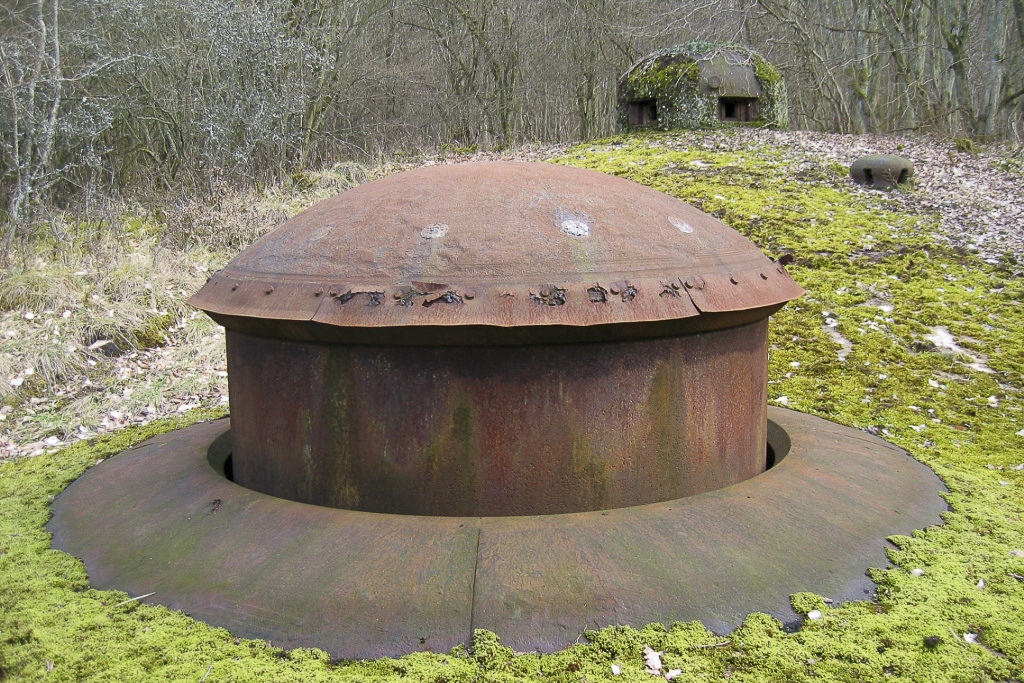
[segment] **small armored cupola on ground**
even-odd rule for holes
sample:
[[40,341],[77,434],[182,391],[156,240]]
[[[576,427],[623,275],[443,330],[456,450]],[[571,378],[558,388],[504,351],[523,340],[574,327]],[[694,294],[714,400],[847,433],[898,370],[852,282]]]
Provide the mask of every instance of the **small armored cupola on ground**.
[[785,84],[780,72],[757,52],[740,46],[703,43],[689,43],[660,50],[645,57],[632,66],[619,80],[617,116],[620,131],[644,127],[664,129],[683,128],[712,128],[726,124],[745,123],[783,128],[789,125]]
[[804,292],[785,270],[734,229],[678,199],[622,178],[555,164],[492,162],[422,167],[361,185],[305,210],[260,239],[211,277],[189,301],[225,326],[231,417],[160,435],[93,467],[53,502],[53,545],[82,558],[94,588],[117,588],[278,647],[318,647],[346,660],[452,650],[485,628],[519,651],[554,651],[579,642],[581,627],[700,620],[713,632],[728,633],[755,611],[799,622],[789,596],[801,591],[855,600],[876,589],[864,568],[885,566],[885,538],[940,522],[942,483],[928,467],[868,433],[768,404],[769,317]]
[[766,468],[767,317],[803,291],[784,270],[733,229],[677,199],[621,178],[553,164],[494,162],[426,167],[372,182],[323,202],[287,222],[235,258],[190,301],[227,327],[235,482],[277,497],[336,508],[399,514],[488,516],[565,513],[645,504],[717,489],[762,473]]

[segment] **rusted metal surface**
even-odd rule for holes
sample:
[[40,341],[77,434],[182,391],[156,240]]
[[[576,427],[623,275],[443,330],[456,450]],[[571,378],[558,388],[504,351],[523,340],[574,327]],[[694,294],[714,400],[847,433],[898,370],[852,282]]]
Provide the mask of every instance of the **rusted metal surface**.
[[758,474],[765,469],[767,319],[741,326],[689,335],[611,343],[508,346],[370,346],[283,341],[228,332],[230,396],[235,441],[234,474],[236,482],[275,496],[321,505],[388,513],[479,516],[547,514],[622,507],[673,499],[725,486]]
[[[792,620],[787,596],[805,590],[849,600],[871,590],[862,569],[885,562],[881,538],[939,521],[941,485],[931,471],[879,439],[811,417],[765,408],[767,316],[803,290],[745,239],[692,207],[627,181],[559,166],[495,163],[424,169],[363,186],[319,205],[268,235],[217,274],[191,301],[227,326],[233,433],[224,420],[165,435],[91,469],[53,503],[54,544],[84,558],[94,585],[140,593],[219,625],[284,646],[316,645],[344,657],[394,655],[420,649],[449,650],[479,628],[492,628],[517,649],[559,650],[592,626],[700,619],[715,630],[729,630],[754,609]],[[236,484],[222,476],[230,453]],[[766,439],[777,465],[766,473]]]
[[906,158],[894,155],[872,155],[859,158],[851,164],[850,171],[851,176],[855,182],[875,188],[887,189],[906,182],[913,176],[914,170],[913,163]]
[[767,612],[789,623],[797,619],[789,604],[789,594],[806,590],[842,601],[869,597],[875,588],[864,569],[887,565],[885,537],[940,523],[942,484],[930,469],[875,437],[810,416],[769,407],[769,441],[781,461],[766,473],[726,488],[675,501],[606,511],[527,517],[470,518],[385,515],[310,506],[265,495],[234,484],[220,474],[230,449],[227,421],[199,425],[154,439],[93,467],[55,500],[50,526],[55,546],[84,559],[94,587],[119,589],[183,611],[242,636],[267,638],[280,647],[317,646],[342,657],[363,658],[425,650],[444,651],[469,639],[473,628],[493,628],[506,644],[520,650],[555,651],[575,642],[584,628],[699,619],[716,632],[728,632],[753,611]]
[[[679,321],[706,313],[763,309],[761,316],[803,293],[790,277],[745,238],[712,217],[679,200],[633,182],[588,170],[541,163],[487,162],[421,168],[362,185],[316,205],[270,232],[217,273],[189,302],[229,327],[250,333],[297,338],[365,342],[368,330],[387,330],[394,343],[450,344],[453,336],[444,329],[457,326],[462,343],[495,343],[495,330],[514,328],[517,341],[590,341],[603,332],[617,339],[627,332],[636,337],[662,334],[637,324]],[[689,279],[703,279],[706,291],[693,299],[682,283]],[[700,308],[706,299],[716,302],[712,308]]]
[[358,187],[311,208],[258,241],[212,278],[191,301],[227,327],[231,406],[236,428],[235,473],[243,485],[292,500],[366,511],[437,515],[550,514],[645,504],[726,486],[763,471],[767,342],[766,317],[802,292],[784,269],[723,223],[668,195],[613,176],[551,164],[493,162],[422,168]]

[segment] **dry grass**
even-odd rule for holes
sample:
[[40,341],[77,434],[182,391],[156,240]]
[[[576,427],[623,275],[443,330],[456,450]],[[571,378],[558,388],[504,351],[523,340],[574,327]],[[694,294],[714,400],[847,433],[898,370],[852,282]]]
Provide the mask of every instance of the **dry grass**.
[[381,166],[370,169],[355,163],[338,163],[330,169],[292,174],[288,181],[258,194],[233,189],[225,185],[216,185],[211,196],[183,198],[167,209],[166,218],[167,225],[161,236],[162,242],[171,248],[190,250],[198,247],[218,253],[236,253],[253,242],[268,229],[321,200],[369,180],[396,170],[398,166]]
[[200,406],[213,406],[226,402],[227,389],[223,330],[204,315],[185,304],[210,274],[269,229],[304,208],[362,182],[398,170],[400,166],[365,167],[347,162],[323,171],[296,174],[287,183],[261,193],[218,186],[212,196],[108,209],[104,221],[84,222],[75,217],[50,218],[34,242],[22,246],[0,277],[0,459],[38,454],[87,436],[145,422]]
[[48,263],[39,259],[31,267],[5,272],[0,284],[0,309],[9,310],[40,311],[50,309],[63,309],[82,303],[75,299],[82,293],[82,277],[67,265]]

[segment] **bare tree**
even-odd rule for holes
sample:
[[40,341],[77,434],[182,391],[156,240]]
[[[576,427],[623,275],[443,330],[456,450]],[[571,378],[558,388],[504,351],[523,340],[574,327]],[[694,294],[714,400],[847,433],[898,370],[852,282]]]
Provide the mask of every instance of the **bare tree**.
[[[70,41],[62,35],[62,17],[60,0],[32,0],[6,8],[0,22],[3,40],[0,44],[0,183],[4,190],[8,220],[5,254],[20,229],[24,228],[36,205],[46,200],[51,189],[57,184],[70,178],[74,172],[97,161],[96,140],[109,123],[109,113],[103,101],[91,96],[85,85],[110,67],[129,58],[103,53],[83,60],[82,49],[86,42],[93,47],[92,37],[73,30]],[[65,50],[65,42],[71,42],[72,50]]]
[[780,68],[788,82],[793,125],[839,131],[923,130],[984,139],[1007,138],[1024,125],[1024,0],[548,0],[256,0],[242,5],[211,0],[9,0],[0,11],[0,181],[6,212],[8,245],[31,219],[33,210],[85,190],[158,184],[168,191],[210,191],[220,179],[261,184],[335,159],[447,144],[497,146],[523,141],[584,139],[612,132],[616,80],[631,64],[647,53],[687,41],[740,42],[759,51]]
[[980,62],[982,73],[977,119],[976,132],[984,139],[991,139],[997,136],[997,121],[1005,106],[1004,102],[1008,94],[1007,90],[1006,68],[1009,61],[1007,51],[1010,35],[1011,4],[1009,0],[992,0],[988,4],[988,12],[983,18],[982,28],[984,37]]

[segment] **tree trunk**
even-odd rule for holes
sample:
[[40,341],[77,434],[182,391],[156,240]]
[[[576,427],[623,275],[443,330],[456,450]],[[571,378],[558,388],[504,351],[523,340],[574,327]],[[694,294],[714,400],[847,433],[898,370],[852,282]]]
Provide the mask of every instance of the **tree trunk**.
[[982,89],[978,114],[977,134],[984,139],[991,139],[996,136],[997,122],[1004,101],[1005,65],[1007,44],[1009,36],[1009,28],[1010,13],[1009,0],[989,0],[989,7],[986,22],[986,39],[984,44],[985,56],[984,62],[985,72],[982,82]]

